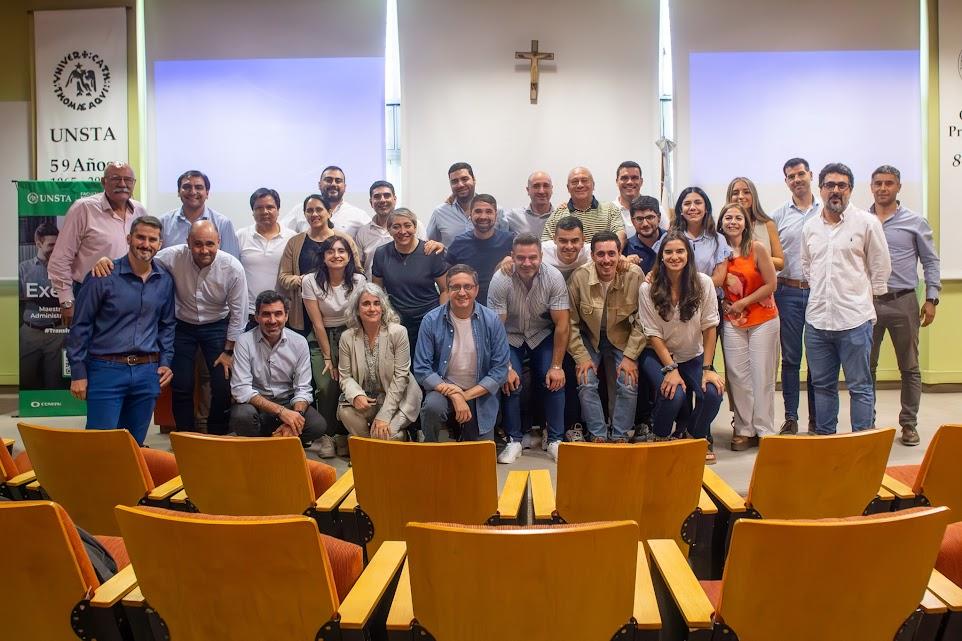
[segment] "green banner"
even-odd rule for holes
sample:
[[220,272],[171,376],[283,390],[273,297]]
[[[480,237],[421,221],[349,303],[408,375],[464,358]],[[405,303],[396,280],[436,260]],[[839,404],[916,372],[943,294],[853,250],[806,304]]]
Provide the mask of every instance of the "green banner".
[[68,390],[46,390],[30,391],[22,390],[20,394],[20,416],[26,417],[49,416],[82,416],[86,414],[86,402],[75,399]]
[[76,199],[102,192],[103,188],[98,181],[53,181],[46,180],[42,181],[17,181],[18,201],[18,213],[19,217],[36,216],[62,216]]

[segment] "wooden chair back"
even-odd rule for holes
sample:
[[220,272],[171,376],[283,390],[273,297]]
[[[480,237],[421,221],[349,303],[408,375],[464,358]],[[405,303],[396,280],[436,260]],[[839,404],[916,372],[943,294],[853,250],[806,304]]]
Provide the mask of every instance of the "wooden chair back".
[[154,484],[138,445],[127,430],[94,430],[62,429],[19,423],[18,428],[39,482],[46,494],[64,508],[78,526],[93,534],[117,536],[119,532],[113,510],[115,505],[136,505],[145,494],[154,488]]
[[305,455],[299,439],[295,437],[246,438],[175,432],[170,434],[171,443],[188,498],[199,511],[209,514],[236,515],[268,515],[301,514],[314,502],[313,489]]
[[877,495],[894,438],[895,429],[880,429],[848,434],[815,437],[799,436],[771,436],[761,439],[746,502],[764,518],[796,519],[859,516]]
[[166,623],[170,638],[180,641],[208,641],[212,639],[230,639],[234,641],[261,641],[265,639],[313,639],[324,623],[330,620],[339,605],[331,569],[314,521],[304,516],[257,517],[250,520],[217,520],[204,515],[178,514],[153,508],[117,506],[117,519],[144,598]]
[[[635,522],[621,521],[548,528],[503,529],[499,528],[412,523],[406,527],[413,616],[437,641],[490,641],[545,641],[559,639],[610,639],[632,616],[639,533]],[[555,595],[535,616],[525,607],[516,607],[505,601],[506,589],[512,594]]]
[[947,424],[941,426],[937,431],[926,451],[913,490],[916,494],[924,494],[932,506],[946,505],[953,510],[953,521],[962,520],[962,424]]
[[582,443],[562,443],[559,449],[557,476],[556,510],[567,523],[579,523],[613,520],[632,520],[638,523],[640,539],[674,539],[684,551],[688,547],[681,537],[682,524],[698,505],[708,442],[700,439],[622,446]]
[[84,598],[89,590],[100,586],[74,525],[61,507],[49,501],[0,502],[0,548],[7,551],[1,564],[0,601],[3,605],[3,615],[0,619],[0,639],[42,639],[46,641],[77,641],[71,626],[71,610]]
[[923,508],[896,513],[836,520],[812,521],[758,520],[742,519],[735,523],[717,613],[740,641],[848,641],[854,639],[892,639],[923,598],[949,517],[947,508]]
[[358,506],[372,520],[374,531],[373,539],[366,545],[368,558],[373,557],[382,542],[388,540],[404,540],[406,524],[411,521],[438,521],[480,525],[497,512],[498,492],[496,450],[494,442],[434,443],[408,443],[356,437],[350,437],[352,467]]

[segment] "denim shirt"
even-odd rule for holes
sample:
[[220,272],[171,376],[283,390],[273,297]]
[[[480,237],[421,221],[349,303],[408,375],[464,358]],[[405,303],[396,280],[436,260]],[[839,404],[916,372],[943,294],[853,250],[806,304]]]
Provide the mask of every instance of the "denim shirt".
[[[472,327],[477,355],[478,384],[485,388],[488,393],[476,399],[477,418],[480,435],[489,432],[494,428],[498,413],[500,388],[507,380],[509,350],[506,331],[498,315],[492,310],[476,302],[472,317]],[[438,384],[443,382],[446,375],[454,339],[454,327],[450,317],[450,305],[446,304],[430,311],[424,316],[420,328],[412,367],[415,378],[427,393],[433,390]]]

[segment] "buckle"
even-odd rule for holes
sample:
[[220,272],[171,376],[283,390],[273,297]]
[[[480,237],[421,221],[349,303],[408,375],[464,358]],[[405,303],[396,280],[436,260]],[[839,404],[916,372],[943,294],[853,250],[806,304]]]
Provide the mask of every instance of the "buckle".
[[137,355],[132,355],[134,354],[126,356],[126,360],[127,364],[131,366],[138,364],[138,361],[140,357]]

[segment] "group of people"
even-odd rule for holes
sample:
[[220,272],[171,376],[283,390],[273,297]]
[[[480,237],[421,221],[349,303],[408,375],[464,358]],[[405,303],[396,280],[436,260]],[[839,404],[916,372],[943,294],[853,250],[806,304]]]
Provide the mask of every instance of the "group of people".
[[[320,456],[348,455],[346,435],[437,441],[443,428],[463,440],[493,439],[499,424],[507,439],[498,461],[511,464],[532,441],[525,426],[544,425],[543,447],[556,459],[561,440],[620,443],[685,437],[708,438],[726,391],[733,414],[732,450],[747,450],[768,434],[797,434],[802,343],[808,362],[808,432],[827,435],[837,431],[840,367],[850,393],[852,430],[874,427],[874,375],[885,330],[892,336],[902,377],[901,441],[917,445],[916,419],[921,391],[918,357],[918,328],[933,322],[939,294],[939,262],[926,219],[899,204],[900,171],[885,164],[871,173],[872,206],[865,212],[851,203],[854,175],[844,163],[828,163],[819,173],[817,198],[808,161],[792,157],[782,168],[791,198],[768,215],[750,178],[733,178],[718,213],[700,187],[682,189],[670,217],[652,196],[643,195],[641,166],[629,160],[616,167],[617,200],[599,203],[591,171],[578,166],[567,174],[568,200],[555,207],[550,175],[534,171],[527,180],[528,205],[504,211],[492,195],[477,192],[472,166],[457,162],[447,171],[451,194],[423,226],[413,211],[397,206],[394,186],[379,180],[368,189],[373,216],[345,202],[346,176],[334,165],[322,170],[317,190],[283,218],[279,193],[263,187],[250,196],[253,225],[235,231],[230,219],[207,206],[211,182],[201,171],[187,171],[177,179],[182,207],[155,218],[130,196],[137,178],[127,163],[109,164],[102,180],[104,192],[73,203],[49,255],[48,274],[66,323],[72,394],[88,401],[88,428],[127,427],[143,443],[159,389],[170,382],[177,429],[195,429],[195,370],[210,378],[209,432],[250,436],[290,435],[319,444]],[[780,357],[785,421],[776,427],[774,399]],[[919,262],[924,270],[925,301],[920,308],[915,295]],[[714,369],[718,342],[724,357],[725,379]]]

